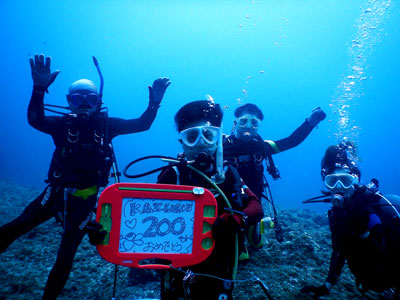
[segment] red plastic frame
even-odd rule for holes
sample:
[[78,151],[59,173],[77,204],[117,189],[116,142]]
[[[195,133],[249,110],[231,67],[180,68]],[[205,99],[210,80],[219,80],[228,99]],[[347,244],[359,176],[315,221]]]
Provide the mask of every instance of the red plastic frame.
[[[160,184],[132,183],[118,183],[110,186],[105,189],[100,196],[98,203],[96,221],[100,222],[103,204],[107,203],[111,204],[111,219],[112,225],[109,237],[109,243],[106,245],[97,245],[97,250],[104,259],[115,264],[138,268],[149,269],[167,269],[171,266],[164,264],[140,264],[141,260],[152,259],[164,259],[171,262],[170,264],[175,268],[197,264],[205,260],[213,251],[215,244],[213,239],[211,230],[208,230],[214,222],[218,214],[216,199],[210,191],[204,188],[204,194],[189,193],[197,187]],[[166,199],[175,200],[193,200],[195,204],[193,242],[192,253],[188,254],[154,253],[121,253],[119,250],[122,204],[124,198]],[[215,213],[214,217],[205,217],[204,206],[215,206]],[[205,239],[211,239],[213,245],[208,249],[204,249],[201,242]],[[207,230],[202,228],[207,224]]]

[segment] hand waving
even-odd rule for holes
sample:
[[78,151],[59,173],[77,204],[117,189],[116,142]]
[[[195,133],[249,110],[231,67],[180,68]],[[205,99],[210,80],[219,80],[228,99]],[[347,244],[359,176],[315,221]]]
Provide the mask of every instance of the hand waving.
[[308,120],[312,127],[314,127],[318,125],[319,123],[320,122],[326,118],[326,113],[319,107],[318,107],[314,109],[308,119]]
[[53,83],[60,71],[58,70],[52,73],[50,68],[51,62],[51,57],[44,57],[44,55],[38,55],[36,54],[34,58],[30,58],[30,63],[33,82],[35,87],[41,90],[48,92],[48,87]]
[[159,78],[154,81],[152,86],[148,86],[149,90],[150,105],[159,106],[163,98],[165,92],[168,87],[171,83],[169,79],[170,78],[163,77],[165,78]]

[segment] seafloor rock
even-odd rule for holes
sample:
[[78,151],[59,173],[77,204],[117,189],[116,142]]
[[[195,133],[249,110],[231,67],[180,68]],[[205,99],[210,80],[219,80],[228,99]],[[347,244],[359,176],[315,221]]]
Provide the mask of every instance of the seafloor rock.
[[[234,299],[267,299],[255,278],[258,278],[268,286],[270,294],[276,299],[312,299],[299,291],[305,285],[319,285],[323,283],[329,266],[330,249],[330,235],[325,214],[321,214],[305,210],[281,210],[279,214],[284,233],[284,241],[280,243],[276,241],[273,230],[269,230],[264,236],[265,246],[259,250],[249,249],[251,258],[249,262],[239,265],[238,278],[239,282],[235,284]],[[0,256],[0,300],[29,299],[40,299],[48,274],[54,263],[60,240],[61,229],[53,218],[17,240]],[[86,237],[78,249],[71,275],[59,299],[112,299],[115,266],[101,259]],[[118,271],[116,291],[117,299],[126,300],[149,298],[159,298],[160,285],[156,274],[150,273],[147,281],[137,277],[141,273],[130,272],[129,268],[118,266]],[[26,205],[41,192],[8,183],[0,182],[0,225],[10,221],[21,213]],[[353,277],[346,266],[339,283],[332,289],[331,295],[325,299],[364,299],[355,287]],[[371,299],[390,299],[389,295],[378,296],[370,293]]]

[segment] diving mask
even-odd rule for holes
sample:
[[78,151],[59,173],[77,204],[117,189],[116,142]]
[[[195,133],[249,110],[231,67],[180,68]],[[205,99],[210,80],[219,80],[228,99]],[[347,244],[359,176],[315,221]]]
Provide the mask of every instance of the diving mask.
[[75,93],[68,96],[70,104],[77,108],[93,108],[97,107],[100,101],[100,96],[96,93],[83,94],[79,93]]
[[331,175],[326,175],[325,180],[325,184],[329,189],[333,189],[337,188],[339,184],[340,184],[343,189],[350,189],[353,185],[358,183],[358,177],[354,175],[350,174],[329,174]]
[[255,129],[257,129],[259,128],[261,124],[261,120],[254,116],[250,116],[246,115],[236,119],[236,122],[237,126],[244,128],[245,127],[251,127]]
[[219,138],[220,129],[219,127],[211,126],[198,126],[196,127],[188,128],[180,132],[182,140],[182,142],[187,146],[192,147],[198,143],[201,137],[207,144],[211,145],[216,144]]

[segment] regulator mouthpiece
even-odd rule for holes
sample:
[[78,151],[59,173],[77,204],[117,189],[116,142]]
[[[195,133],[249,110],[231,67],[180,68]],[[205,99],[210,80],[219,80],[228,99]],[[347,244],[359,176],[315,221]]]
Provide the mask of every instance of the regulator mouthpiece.
[[344,203],[344,197],[342,195],[338,194],[334,194],[331,199],[332,206],[337,207],[343,207]]

